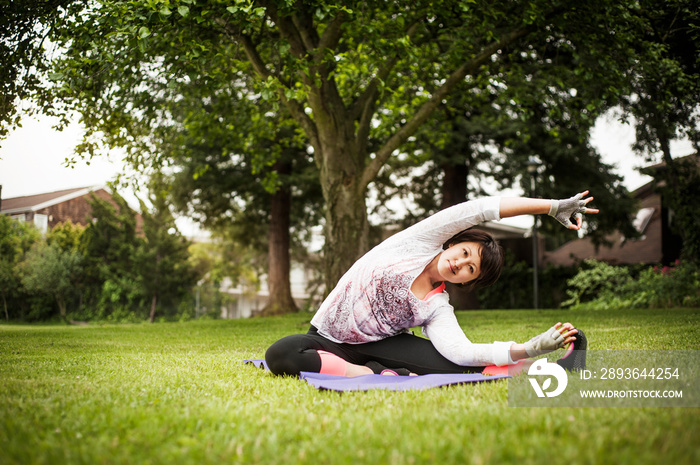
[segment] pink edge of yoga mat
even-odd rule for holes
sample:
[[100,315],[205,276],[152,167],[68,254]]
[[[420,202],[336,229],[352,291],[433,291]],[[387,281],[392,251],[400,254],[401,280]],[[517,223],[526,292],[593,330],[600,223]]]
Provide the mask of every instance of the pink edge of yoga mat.
[[[373,389],[381,389],[399,391],[414,389],[418,390],[450,385],[489,381],[510,378],[507,374],[496,374],[492,376],[486,376],[480,373],[463,374],[459,373],[441,374],[433,374],[417,376],[390,376],[374,374],[348,378],[340,376],[306,372],[301,372],[300,377],[312,386],[321,389],[340,391],[363,391]],[[268,369],[264,360],[246,359],[243,363],[251,363],[259,368]]]

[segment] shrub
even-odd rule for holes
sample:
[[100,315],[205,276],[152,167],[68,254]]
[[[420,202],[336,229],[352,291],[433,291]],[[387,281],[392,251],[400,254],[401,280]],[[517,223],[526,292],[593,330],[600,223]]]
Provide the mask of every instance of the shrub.
[[586,267],[568,281],[570,299],[562,304],[575,308],[613,309],[626,308],[666,308],[682,306],[687,307],[700,306],[700,269],[697,264],[677,261],[673,266],[657,266],[644,268],[637,276],[627,267],[610,265],[593,260],[585,261]]
[[614,266],[594,260],[585,260],[583,268],[572,278],[567,282],[569,299],[562,303],[563,307],[578,305],[583,302],[595,300],[602,295],[606,295],[622,286],[627,285],[631,279],[629,271],[626,267]]

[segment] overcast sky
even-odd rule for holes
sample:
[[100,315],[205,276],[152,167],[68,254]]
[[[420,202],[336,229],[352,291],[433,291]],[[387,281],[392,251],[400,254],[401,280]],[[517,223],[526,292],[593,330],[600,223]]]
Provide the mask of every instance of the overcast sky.
[[22,127],[13,131],[7,139],[0,141],[0,185],[2,185],[2,198],[8,198],[72,188],[104,184],[115,176],[122,168],[121,160],[110,161],[105,157],[96,158],[89,162],[79,161],[72,168],[66,166],[65,159],[73,157],[73,150],[80,141],[82,130],[77,124],[61,132],[52,129],[52,120],[46,117],[40,121],[33,119],[24,119]]
[[[78,161],[72,168],[65,166],[65,159],[73,157],[73,149],[80,139],[82,131],[77,124],[60,133],[53,129],[51,120],[45,118],[40,121],[33,119],[26,119],[23,123],[23,127],[16,130],[5,140],[0,141],[0,185],[2,185],[2,198],[8,198],[54,191],[63,189],[105,184],[123,169],[120,159],[109,159],[105,157],[98,157],[88,163],[84,161]],[[624,175],[626,188],[633,190],[647,182],[651,178],[639,174],[635,169],[643,164],[643,160],[632,153],[630,146],[634,139],[633,129],[616,121],[614,117],[604,117],[599,120],[593,133],[591,142],[602,155],[605,162],[614,164],[618,173]],[[674,156],[682,156],[691,153],[690,143],[679,142],[672,146]],[[133,196],[128,192],[121,192],[128,199]]]

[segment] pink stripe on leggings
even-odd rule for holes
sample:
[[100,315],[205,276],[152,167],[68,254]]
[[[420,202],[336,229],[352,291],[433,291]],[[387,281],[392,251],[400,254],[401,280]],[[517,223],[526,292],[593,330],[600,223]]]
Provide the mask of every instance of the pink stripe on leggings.
[[324,374],[328,374],[342,376],[346,376],[346,364],[345,360],[341,358],[334,354],[320,350],[316,350],[321,359],[321,364],[320,373]]
[[509,365],[497,366],[494,365],[485,367],[482,374],[487,375],[502,375],[500,374],[509,375],[509,368],[518,369],[516,370],[521,371],[525,362],[524,360],[520,360],[513,365]]

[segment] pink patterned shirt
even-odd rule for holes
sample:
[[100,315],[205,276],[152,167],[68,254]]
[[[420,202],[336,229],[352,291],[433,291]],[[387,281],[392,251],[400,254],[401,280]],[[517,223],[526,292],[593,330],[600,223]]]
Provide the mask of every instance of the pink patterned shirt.
[[346,273],[321,305],[311,322],[323,337],[339,343],[359,344],[376,341],[405,332],[410,327],[421,326],[425,335],[442,355],[454,363],[464,366],[504,365],[513,363],[509,356],[511,341],[480,344],[469,341],[458,323],[446,292],[430,296],[423,302],[410,291],[413,281],[442,250],[442,245],[455,234],[485,221],[500,219],[499,212],[500,197],[490,197],[462,203],[446,209],[392,236],[361,257]]

